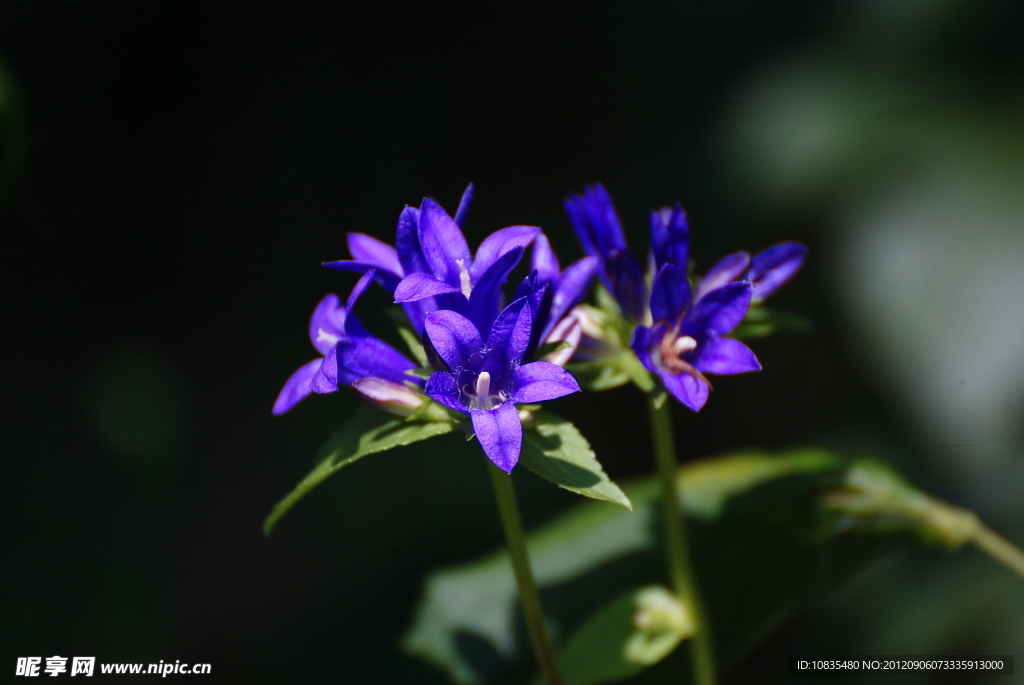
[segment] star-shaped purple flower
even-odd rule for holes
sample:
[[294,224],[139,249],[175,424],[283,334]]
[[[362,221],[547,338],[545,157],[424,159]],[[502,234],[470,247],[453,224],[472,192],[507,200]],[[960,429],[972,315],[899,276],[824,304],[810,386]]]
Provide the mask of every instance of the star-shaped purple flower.
[[311,393],[325,394],[337,391],[339,384],[354,386],[370,398],[389,405],[419,403],[406,383],[420,381],[405,373],[417,366],[391,346],[370,334],[359,322],[354,313],[354,305],[376,277],[374,270],[370,270],[359,279],[343,307],[335,294],[328,294],[316,307],[309,324],[309,336],[313,345],[322,356],[302,366],[286,381],[273,407],[273,414],[285,413]]
[[699,411],[707,400],[710,384],[704,374],[734,374],[761,370],[760,364],[751,350],[742,342],[724,336],[733,330],[745,316],[751,301],[752,285],[748,282],[731,283],[713,290],[695,302],[685,271],[680,267],[667,263],[662,267],[654,281],[650,302],[653,325],[636,327],[631,347],[648,370],[660,377],[666,389],[681,402],[694,411]]
[[[347,234],[347,244],[353,259],[327,262],[323,265],[335,269],[363,273],[374,269],[378,282],[391,294],[406,275],[418,272],[428,272],[430,268],[422,249],[419,234],[420,208],[406,206],[400,215],[396,231],[396,242],[397,248],[363,233],[353,232]],[[422,332],[425,315],[439,307],[434,298],[423,298],[418,300],[402,303],[407,315],[417,332]],[[453,222],[462,227],[468,213],[474,193],[473,185],[469,184],[463,194]]]
[[514,226],[501,229],[487,236],[473,255],[457,223],[435,202],[427,197],[417,212],[417,227],[415,238],[408,231],[406,240],[399,240],[397,249],[407,274],[394,290],[395,300],[399,304],[411,303],[433,298],[437,308],[460,312],[474,323],[485,335],[499,312],[501,299],[500,289],[522,257],[525,249],[541,231],[538,227]]
[[448,369],[432,374],[426,383],[426,394],[448,408],[469,415],[476,435],[485,453],[494,464],[506,472],[511,472],[519,458],[522,442],[522,427],[516,403],[533,403],[557,398],[580,390],[576,380],[566,371],[557,365],[541,361],[523,364],[524,355],[530,344],[534,320],[526,297],[511,302],[499,315],[490,327],[486,339],[471,320],[455,311],[439,310],[427,315],[425,329],[430,342]]

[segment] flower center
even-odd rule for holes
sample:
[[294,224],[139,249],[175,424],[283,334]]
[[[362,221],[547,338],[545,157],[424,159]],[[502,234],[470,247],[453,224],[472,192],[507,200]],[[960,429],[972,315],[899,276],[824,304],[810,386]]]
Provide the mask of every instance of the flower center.
[[674,331],[669,331],[663,338],[659,348],[660,365],[674,375],[694,372],[692,365],[680,357],[697,348],[697,342],[692,336],[676,336]]
[[507,395],[503,392],[492,393],[491,386],[491,377],[489,373],[485,371],[480,373],[477,377],[472,391],[466,393],[467,404],[470,409],[484,410],[485,411],[491,410],[503,404],[507,400]]

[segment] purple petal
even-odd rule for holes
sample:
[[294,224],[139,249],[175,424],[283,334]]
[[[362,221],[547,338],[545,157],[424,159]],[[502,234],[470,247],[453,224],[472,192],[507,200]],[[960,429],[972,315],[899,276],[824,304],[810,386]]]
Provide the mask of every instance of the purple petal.
[[443,294],[460,293],[460,289],[425,273],[412,273],[401,281],[396,288],[394,294],[396,303],[402,303],[413,302]]
[[456,312],[448,310],[438,310],[427,316],[425,324],[426,333],[438,354],[452,370],[467,368],[470,357],[481,349],[482,341],[479,333],[471,321]]
[[337,365],[336,381],[341,384],[350,385],[359,380],[367,378],[380,378],[398,384],[416,380],[404,372],[416,368],[415,364],[387,343],[368,335],[338,344],[334,353]]
[[660,270],[653,283],[650,301],[650,307],[653,321],[674,324],[680,320],[691,305],[691,291],[685,268],[667,263]]
[[586,257],[569,266],[561,276],[557,282],[552,301],[549,322],[549,326],[558,321],[581,300],[585,294],[600,262],[594,257]]
[[425,394],[444,406],[459,412],[466,413],[467,409],[461,401],[461,395],[456,378],[452,373],[441,371],[433,374],[428,378],[425,389]]
[[771,247],[761,252],[752,259],[747,279],[754,283],[753,297],[758,300],[762,300],[773,293],[793,276],[802,266],[806,253],[806,247],[799,242],[786,242]]
[[326,267],[337,270],[345,270],[360,273],[365,273],[371,270],[375,270],[377,279],[387,291],[393,293],[401,279],[401,275],[382,269],[379,265],[370,263],[347,260],[338,260],[340,261],[326,262],[322,265]]
[[423,254],[434,275],[451,285],[459,287],[461,269],[469,269],[472,265],[469,248],[459,227],[438,204],[429,198],[425,198],[420,208],[418,234]]
[[630,346],[641,362],[649,371],[656,374],[660,372],[650,355],[650,349],[659,343],[661,338],[665,332],[665,327],[662,325],[650,328],[640,325],[635,330]]
[[520,298],[507,306],[497,318],[492,326],[488,339],[488,348],[502,350],[508,363],[514,366],[520,363],[530,342],[532,325],[532,314],[526,298]]
[[540,232],[540,228],[528,226],[511,226],[497,231],[486,237],[478,248],[470,274],[479,279],[501,256],[518,247],[524,248],[530,244]]
[[667,390],[683,404],[695,412],[699,411],[707,401],[709,390],[707,383],[695,376],[687,374],[677,376],[663,371],[661,378]]
[[720,335],[726,334],[734,329],[742,320],[748,311],[751,299],[751,283],[741,282],[724,286],[710,292],[697,302],[684,324],[685,333],[699,337],[706,331]]
[[698,371],[723,375],[759,371],[762,367],[753,352],[743,343],[737,340],[729,338],[713,338],[706,343],[693,365]]
[[328,294],[318,304],[310,320],[309,327],[309,336],[313,345],[321,355],[326,355],[338,341],[347,337],[345,331],[346,311],[340,304],[339,298],[333,294]]
[[517,403],[539,402],[554,399],[580,391],[579,385],[570,373],[560,366],[544,361],[538,361],[522,365],[514,376],[517,386],[512,400]]
[[396,231],[396,249],[405,275],[418,272],[429,272],[430,268],[423,254],[419,236],[419,209],[406,206],[400,215]]
[[517,409],[512,402],[507,402],[496,409],[488,411],[474,411],[470,412],[475,433],[487,457],[499,468],[509,474],[518,461],[521,449],[522,437],[522,426]]
[[506,281],[508,276],[518,263],[524,254],[524,247],[518,246],[502,255],[480,278],[471,292],[469,299],[468,315],[483,335],[487,335],[491,324],[497,316],[501,300],[501,287]]
[[471,205],[474,194],[474,185],[470,182],[462,194],[454,219],[455,223],[460,227],[464,226],[465,220]]
[[612,294],[621,307],[623,315],[638,320],[642,318],[646,303],[647,295],[642,271],[635,257],[625,249],[613,251],[603,264],[607,277],[606,284],[610,284],[610,289]]
[[367,271],[357,282],[350,293],[346,303],[346,309],[348,313],[348,318],[351,318],[356,303],[361,296],[370,286],[374,277],[374,273]]
[[312,379],[319,369],[323,360],[321,357],[302,366],[287,379],[274,404],[272,413],[276,415],[282,414],[288,411],[300,401],[312,392],[310,387]]
[[560,272],[560,266],[557,257],[551,248],[550,243],[546,235],[540,233],[535,239],[533,244],[531,268],[538,273],[538,277],[541,282],[552,282],[558,279]]
[[353,232],[347,234],[347,242],[350,253],[355,261],[364,263],[373,264],[377,267],[403,277],[404,273],[395,248],[377,239],[365,234]]
[[599,183],[585,188],[583,196],[573,194],[566,200],[564,205],[570,221],[587,255],[599,256],[605,259],[609,257],[614,250],[626,250],[626,243],[618,216],[611,199],[604,186]]
[[724,286],[741,278],[750,263],[750,254],[741,251],[727,256],[715,264],[701,279],[695,299],[699,299],[711,291]]
[[652,247],[657,268],[666,263],[682,267],[685,271],[688,264],[689,242],[689,231],[687,217],[681,206],[677,204],[674,208],[664,208],[656,212],[652,211],[650,217],[650,227],[652,239]]
[[338,387],[338,378],[337,345],[334,345],[324,358],[319,368],[311,380],[310,388],[312,392],[320,394],[327,394],[337,391]]

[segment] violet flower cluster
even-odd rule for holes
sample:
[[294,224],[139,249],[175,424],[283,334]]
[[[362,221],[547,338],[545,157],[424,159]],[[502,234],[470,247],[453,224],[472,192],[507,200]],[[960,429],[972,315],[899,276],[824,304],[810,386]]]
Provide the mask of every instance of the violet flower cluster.
[[[360,233],[349,233],[348,246],[353,259],[326,263],[327,267],[364,273],[343,308],[335,295],[328,295],[317,307],[310,324],[310,341],[323,356],[302,366],[285,384],[274,407],[274,413],[284,413],[309,394],[335,392],[341,384],[351,386],[389,412],[410,416],[431,400],[465,417],[487,456],[498,467],[509,473],[519,460],[523,429],[517,404],[542,402],[580,391],[578,383],[562,366],[571,356],[571,349],[554,351],[546,360],[530,360],[540,345],[554,334],[579,340],[579,326],[559,326],[568,311],[582,298],[596,269],[598,260],[586,257],[563,271],[538,227],[524,226],[506,227],[488,235],[472,255],[461,229],[473,194],[469,186],[453,219],[434,201],[426,197],[419,208],[405,207],[398,220],[395,247]],[[403,308],[413,330],[422,339],[429,375],[424,383],[416,363],[362,328],[352,309],[373,280],[380,284]],[[502,287],[530,244],[533,248],[532,270],[507,302]]]
[[[563,270],[541,228],[515,225],[491,233],[472,253],[461,230],[474,193],[469,185],[453,218],[433,200],[426,197],[419,207],[406,207],[399,216],[394,246],[360,233],[348,233],[349,260],[329,262],[325,266],[362,274],[343,306],[333,293],[319,303],[309,323],[310,340],[321,356],[300,367],[286,382],[273,408],[275,414],[285,413],[307,395],[336,392],[341,385],[353,387],[369,401],[394,414],[415,418],[428,406],[435,409],[430,420],[456,420],[477,439],[491,462],[509,473],[518,461],[524,436],[519,406],[554,399],[581,390],[578,381],[563,367],[575,356],[611,366],[617,362],[600,351],[606,333],[579,303],[596,274],[617,305],[617,311],[602,314],[605,322],[618,316],[618,328],[633,337],[619,342],[682,403],[697,412],[706,402],[710,385],[705,374],[732,374],[760,370],[758,359],[743,342],[728,336],[755,305],[779,288],[802,264],[805,248],[797,242],[781,243],[753,257],[744,251],[727,256],[692,284],[688,276],[689,232],[686,215],[679,206],[650,212],[651,242],[646,279],[639,260],[628,250],[619,218],[606,190],[598,184],[565,201],[569,217],[587,256]],[[376,281],[403,309],[414,337],[411,348],[417,362],[367,331],[353,312],[360,297]],[[503,287],[529,247],[532,251],[529,272],[508,298]]]
[[[619,219],[610,196],[599,183],[567,198],[564,206],[585,252],[600,259],[599,275],[603,284],[618,305],[622,317],[634,327],[629,346],[649,372],[658,377],[666,390],[687,407],[698,412],[707,400],[711,385],[705,374],[735,374],[760,370],[761,366],[753,352],[743,342],[726,336],[742,322],[753,304],[759,304],[793,276],[803,263],[807,248],[796,242],[784,242],[751,257],[746,251],[725,256],[702,277],[691,284],[689,276],[689,229],[686,214],[679,205],[650,212],[651,243],[646,281],[638,260],[629,252]],[[588,345],[589,349],[602,350],[601,345]]]

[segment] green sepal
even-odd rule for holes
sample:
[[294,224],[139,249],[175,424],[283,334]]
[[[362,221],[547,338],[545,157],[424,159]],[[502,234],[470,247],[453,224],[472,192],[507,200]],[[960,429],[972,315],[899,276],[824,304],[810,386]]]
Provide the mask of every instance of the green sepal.
[[562,340],[560,341],[549,342],[539,346],[532,356],[531,360],[536,361],[541,359],[545,356],[554,352],[572,347],[570,342]]
[[790,330],[804,332],[811,330],[813,326],[810,320],[795,314],[775,311],[759,305],[752,305],[744,318],[737,328],[729,336],[739,339],[750,339],[766,337],[780,330]]
[[420,367],[422,368],[409,369],[405,371],[405,374],[411,376],[418,378],[424,379],[428,379],[434,372],[431,368],[424,368]]
[[363,405],[357,412],[321,449],[320,462],[285,498],[278,502],[264,522],[263,529],[265,535],[269,535],[278,521],[300,500],[310,491],[331,475],[365,456],[451,432],[456,426],[449,421],[411,422],[395,417],[368,405]]
[[571,422],[548,412],[527,412],[528,418],[524,423],[523,439],[519,462],[538,475],[565,489],[590,498],[615,503],[630,509],[632,505],[624,493],[604,472],[588,442]]
[[397,329],[399,334],[402,338],[414,359],[421,367],[429,367],[428,359],[424,348],[419,338],[410,328],[403,326],[398,326]]

